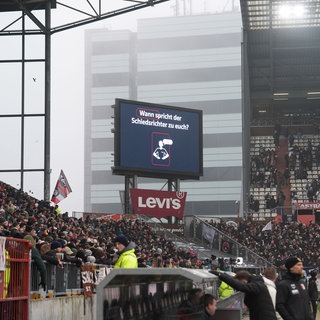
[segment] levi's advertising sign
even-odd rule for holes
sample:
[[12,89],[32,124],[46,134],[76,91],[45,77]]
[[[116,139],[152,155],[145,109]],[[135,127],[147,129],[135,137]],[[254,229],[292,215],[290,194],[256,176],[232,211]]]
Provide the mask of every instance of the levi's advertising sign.
[[142,176],[166,178],[167,176],[171,176],[188,179],[198,179],[203,173],[202,110],[196,110],[141,102],[116,99],[115,112],[115,166],[112,173],[117,174],[137,173]]
[[178,191],[162,191],[142,189],[130,189],[130,193],[133,207],[135,214],[142,214],[152,216],[158,218],[164,218],[168,216],[174,216],[180,219],[183,217],[186,198],[187,193]]

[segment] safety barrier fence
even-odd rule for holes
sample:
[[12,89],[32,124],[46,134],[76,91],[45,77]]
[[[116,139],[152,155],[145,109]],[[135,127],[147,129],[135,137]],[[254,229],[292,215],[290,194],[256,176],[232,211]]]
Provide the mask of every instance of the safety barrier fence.
[[29,311],[29,293],[30,289],[29,285],[30,277],[30,251],[31,247],[29,241],[20,239],[0,237],[0,260],[0,313],[1,319],[12,319],[27,320]]
[[[42,292],[40,285],[40,275],[37,268],[36,263],[32,261],[31,266],[31,288],[32,298],[41,298],[43,294],[49,297],[49,292],[55,296],[72,295],[80,295],[83,291],[81,283],[81,268],[76,265],[72,263],[66,262],[63,263],[63,268],[58,267],[45,261],[46,271],[46,291]],[[110,271],[112,269],[111,266],[101,265],[97,264],[93,264],[95,274],[94,278],[97,285]]]
[[[100,284],[107,283],[103,290],[105,298],[103,305],[103,313],[108,315],[110,319],[126,320],[133,319],[170,319],[176,314],[178,306],[182,300],[186,299],[189,290],[195,285],[200,286],[204,290],[209,290],[216,295],[217,291],[216,280],[212,275],[205,270],[154,268],[144,270],[138,269],[132,269],[132,276],[128,275],[122,269],[113,269],[117,271],[120,277],[111,277],[113,282],[108,283],[106,275],[112,272],[110,266],[93,264],[95,274],[94,279],[98,289]],[[81,282],[81,268],[71,263],[64,263],[62,268],[46,263],[46,273],[47,290],[41,296],[39,292],[40,276],[35,263],[31,261],[31,246],[27,240],[8,238],[0,238],[4,241],[2,247],[3,252],[0,264],[0,319],[10,319],[29,320],[29,313],[30,299],[52,298],[58,296],[83,294]],[[233,297],[226,306],[222,306],[228,301],[218,302],[224,315],[228,312],[241,312],[240,307],[241,298]],[[127,295],[129,287],[131,294],[131,298]],[[223,311],[223,307],[229,310]]]

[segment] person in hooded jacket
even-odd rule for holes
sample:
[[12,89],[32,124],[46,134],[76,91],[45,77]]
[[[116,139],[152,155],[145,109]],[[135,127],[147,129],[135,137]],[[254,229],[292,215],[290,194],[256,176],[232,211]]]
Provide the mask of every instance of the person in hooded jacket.
[[115,264],[113,268],[138,268],[138,265],[137,258],[135,254],[135,243],[131,241],[128,240],[124,235],[120,235],[115,238],[114,241],[115,246],[118,251],[118,259]]
[[220,278],[219,279],[230,285],[232,287],[237,290],[245,293],[244,303],[248,307],[250,320],[276,320],[276,315],[272,300],[267,287],[264,282],[261,276],[255,276],[248,274],[247,281],[241,281],[228,275],[228,274],[213,270],[209,272],[216,275]]
[[202,289],[198,287],[199,288],[193,288],[189,291],[187,299],[183,300],[182,300],[177,309],[177,319],[180,320],[192,320],[199,319],[201,316],[201,310],[205,307],[202,305],[203,293]]
[[310,301],[308,291],[306,287],[304,282],[301,280],[303,276],[303,264],[300,258],[296,257],[290,257],[286,260],[285,265],[287,272],[279,283],[277,287],[276,304],[276,309],[284,320],[313,320],[313,317],[309,303]]

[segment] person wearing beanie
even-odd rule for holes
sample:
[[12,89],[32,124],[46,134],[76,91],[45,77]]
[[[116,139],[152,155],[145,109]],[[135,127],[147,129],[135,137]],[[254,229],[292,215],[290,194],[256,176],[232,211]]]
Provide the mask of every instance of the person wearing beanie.
[[302,280],[304,273],[302,260],[299,258],[294,256],[287,259],[286,258],[285,265],[287,272],[279,283],[277,287],[276,304],[276,309],[284,320],[313,320],[313,316],[311,310],[309,302],[310,302],[308,291],[305,284]]
[[54,240],[50,245],[51,250],[48,251],[43,254],[42,255],[43,260],[44,260],[51,264],[55,265],[60,268],[63,268],[63,265],[61,257],[62,257],[62,245],[60,241]]
[[[60,241],[53,241],[51,244],[51,250],[55,250],[59,248],[62,248],[62,245]],[[60,249],[59,251],[61,251]]]
[[124,235],[118,235],[114,240],[115,247],[118,251],[118,259],[114,266],[114,268],[137,268],[138,266],[137,258],[135,254],[135,244],[134,242],[130,242]]
[[317,285],[316,280],[317,282],[317,270],[313,270],[309,272],[310,276],[308,286],[308,291],[312,307],[312,309],[314,320],[316,319],[317,309],[318,292]]

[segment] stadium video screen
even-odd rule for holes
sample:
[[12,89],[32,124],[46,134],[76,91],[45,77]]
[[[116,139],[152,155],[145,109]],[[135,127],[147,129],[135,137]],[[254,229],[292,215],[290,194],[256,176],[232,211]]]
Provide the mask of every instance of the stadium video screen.
[[141,176],[167,178],[174,177],[184,179],[198,179],[203,173],[202,110],[196,110],[120,99],[116,99],[115,108],[115,165],[113,168],[113,174],[137,174]]

